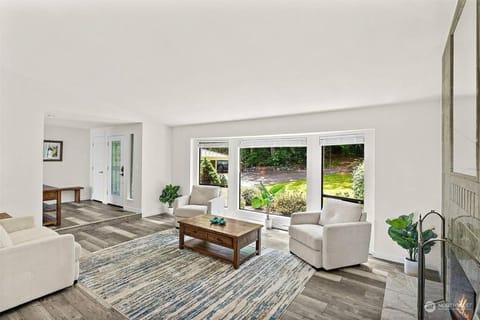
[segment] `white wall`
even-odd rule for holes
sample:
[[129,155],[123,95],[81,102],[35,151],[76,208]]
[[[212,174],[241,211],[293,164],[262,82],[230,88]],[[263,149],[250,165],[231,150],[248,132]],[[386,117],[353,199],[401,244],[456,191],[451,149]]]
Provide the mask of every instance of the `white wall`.
[[[124,164],[125,171],[124,178],[124,209],[130,211],[140,213],[142,209],[142,143],[143,137],[142,128],[142,124],[127,124],[109,127],[92,129],[90,133],[90,140],[93,144],[94,137],[103,137],[106,141],[108,136],[115,136],[119,135],[124,136],[125,148],[124,157],[125,155]],[[131,164],[130,153],[131,144],[130,143],[130,134],[134,135],[133,181],[132,198],[129,197],[130,173]],[[107,176],[105,176],[104,187],[107,191],[108,185],[108,181]],[[92,175],[90,175],[90,187],[92,187],[93,179]],[[93,166],[93,158],[90,158],[90,165]],[[108,157],[108,151],[106,148],[105,152],[105,156]],[[104,203],[108,203],[106,196],[103,200]],[[109,172],[106,168],[102,171]],[[105,165],[107,165],[109,161],[105,161]],[[106,191],[102,193],[106,195]]]
[[[71,128],[56,126],[46,125],[44,131],[44,140],[59,140],[63,141],[63,161],[59,162],[55,161],[50,161],[43,162],[43,183],[49,185],[60,187],[81,186],[85,188],[81,192],[81,200],[86,200],[90,199],[91,192],[90,187],[90,174],[89,170],[90,164],[90,131],[87,129]],[[74,192],[62,192],[62,202],[69,202],[74,201]]]
[[[159,197],[163,188],[172,181],[172,177],[171,164],[172,166],[171,128],[153,121],[145,121],[143,124],[143,139],[142,162],[142,216],[148,216],[160,213],[164,210],[160,202]],[[188,170],[189,167],[188,163],[184,170]]]
[[31,107],[40,95],[44,92],[43,88],[32,81],[0,69],[0,88],[2,111],[0,122],[1,162],[0,192],[1,204],[0,211],[4,211],[14,216],[25,216],[34,215],[36,224],[40,225],[42,220],[42,174],[43,168],[42,155],[44,120],[44,115],[40,108]]
[[385,219],[411,212],[423,213],[431,209],[441,209],[441,112],[440,101],[432,100],[386,106],[274,118],[191,126],[173,127],[172,173],[173,183],[178,184],[185,190],[189,190],[192,182],[190,174],[192,170],[191,153],[191,138],[263,135],[337,131],[375,129],[374,166],[375,170],[374,187],[374,226],[375,230],[373,251],[375,256],[396,261],[402,260],[406,253],[388,238]]

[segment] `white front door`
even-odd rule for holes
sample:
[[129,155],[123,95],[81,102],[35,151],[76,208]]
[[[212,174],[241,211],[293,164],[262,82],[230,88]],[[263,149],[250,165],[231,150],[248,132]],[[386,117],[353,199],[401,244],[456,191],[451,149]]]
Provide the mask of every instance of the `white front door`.
[[108,164],[108,174],[109,180],[108,187],[109,203],[120,206],[124,206],[124,175],[125,171],[124,160],[124,142],[123,144],[124,136],[109,136],[107,144],[109,157]]
[[92,199],[99,201],[105,201],[106,192],[105,187],[106,168],[105,153],[106,149],[105,148],[106,144],[104,136],[98,136],[93,138],[93,142],[92,151],[93,154],[92,159],[92,177],[93,181],[92,188]]

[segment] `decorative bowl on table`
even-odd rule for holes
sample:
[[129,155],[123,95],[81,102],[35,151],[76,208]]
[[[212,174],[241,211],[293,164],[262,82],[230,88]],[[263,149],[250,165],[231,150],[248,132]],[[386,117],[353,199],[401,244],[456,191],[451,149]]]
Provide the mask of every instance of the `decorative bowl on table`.
[[223,226],[226,225],[226,220],[222,217],[223,218],[214,217],[208,221],[212,222],[211,223],[211,224]]

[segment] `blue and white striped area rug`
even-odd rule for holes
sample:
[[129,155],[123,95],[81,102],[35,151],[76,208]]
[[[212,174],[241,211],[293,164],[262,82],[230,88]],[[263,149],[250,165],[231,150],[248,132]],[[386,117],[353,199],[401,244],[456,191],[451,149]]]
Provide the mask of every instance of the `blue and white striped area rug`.
[[81,260],[80,266],[81,272],[79,283],[81,288],[94,296],[99,297],[130,319],[279,319],[289,305],[302,290],[314,271],[311,267],[291,254],[267,248],[262,251],[262,255],[254,257],[244,263],[237,271],[229,264],[187,249],[178,250],[178,231],[172,229],[127,242],[97,252]]

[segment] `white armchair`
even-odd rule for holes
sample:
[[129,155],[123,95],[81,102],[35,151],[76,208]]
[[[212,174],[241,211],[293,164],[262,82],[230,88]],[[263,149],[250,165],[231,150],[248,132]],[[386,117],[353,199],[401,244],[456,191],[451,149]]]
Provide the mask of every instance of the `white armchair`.
[[175,224],[178,228],[178,220],[184,218],[188,218],[203,214],[221,214],[224,209],[224,199],[220,195],[221,187],[211,186],[198,186],[196,185],[192,187],[192,191],[190,195],[183,196],[175,199],[173,206],[173,213],[175,220]]
[[329,270],[363,263],[368,261],[368,257],[371,231],[371,224],[366,221],[366,214],[362,213],[362,209],[360,205],[334,199],[328,199],[321,212],[294,213],[291,218],[291,224],[289,228],[289,247],[291,252],[316,268],[322,268]]
[[72,234],[61,235],[50,229],[43,227],[35,227],[33,217],[0,219],[0,312],[59,290],[73,285],[79,274],[79,261],[81,248],[79,244],[75,242]]

